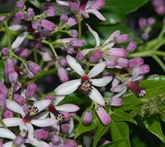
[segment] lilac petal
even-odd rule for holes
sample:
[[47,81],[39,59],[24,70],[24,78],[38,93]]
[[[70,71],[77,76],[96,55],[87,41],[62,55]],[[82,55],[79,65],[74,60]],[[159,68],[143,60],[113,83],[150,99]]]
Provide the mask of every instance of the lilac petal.
[[104,47],[101,49],[104,50],[109,49],[114,46],[114,44],[116,43],[112,42],[110,43],[105,46],[103,44]]
[[97,64],[91,69],[91,70],[88,74],[88,75],[90,78],[95,76],[102,72],[105,68],[106,66],[106,62],[102,62]]
[[28,32],[25,32],[21,33],[21,34],[17,36],[16,40],[12,43],[11,48],[14,49],[18,48],[22,43],[28,34]]
[[92,85],[100,87],[106,86],[112,79],[112,77],[103,77],[105,78],[94,79],[90,79],[90,80],[92,83]]
[[81,83],[81,80],[79,79],[75,80],[72,80],[64,83],[58,86],[55,90],[55,94],[63,96],[66,95],[73,93],[78,87]]
[[3,121],[7,127],[11,127],[21,125],[19,124],[23,124],[23,122],[21,118],[7,118],[3,119]]
[[57,124],[58,121],[56,119],[52,118],[48,118],[44,119],[40,119],[32,120],[31,123],[39,127],[44,127],[51,126],[55,124]]
[[93,14],[99,19],[103,21],[107,20],[106,19],[100,12],[94,9],[87,9],[86,12],[88,13],[92,13]]
[[64,96],[59,96],[55,98],[54,105],[56,105],[60,102],[66,97]]
[[27,27],[23,25],[11,25],[13,26],[9,26],[8,29],[15,31],[26,31],[27,29]]
[[101,9],[105,4],[105,1],[103,0],[95,0],[97,1],[93,3],[90,8],[97,10]]
[[84,71],[81,66],[74,58],[69,55],[68,56],[67,54],[66,59],[68,63],[74,71],[80,75],[80,76],[84,76],[85,75]]
[[69,6],[69,2],[66,1],[56,0],[56,3],[59,5],[65,6]]
[[37,147],[52,147],[50,145],[43,141],[39,140],[35,138],[33,140],[33,144],[31,144]]
[[13,141],[16,137],[16,135],[8,129],[0,128],[0,138],[4,138],[13,139]]
[[112,88],[117,86],[120,82],[120,78],[116,77],[115,77],[112,82]]
[[62,104],[64,105],[56,106],[54,107],[59,111],[72,112],[78,111],[80,109],[77,105],[71,104]]
[[105,104],[104,100],[102,96],[98,90],[96,88],[92,87],[92,90],[89,95],[90,98],[97,103],[103,106],[105,106]]
[[118,98],[125,93],[126,93],[127,89],[127,87],[125,87],[125,88],[121,90],[118,94],[115,95],[111,98]]
[[84,49],[81,51],[79,52],[84,56],[90,51],[95,50],[93,48],[91,49]]
[[22,118],[23,116],[24,118],[25,114],[21,106],[15,102],[13,101],[7,100],[6,105],[7,108],[14,112],[21,114]]
[[96,46],[100,46],[100,39],[97,33],[98,32],[96,32],[87,24],[86,24],[89,30],[93,35],[95,38],[96,42]]
[[39,112],[45,109],[51,104],[51,100],[42,100],[40,101],[36,101],[33,106],[34,108],[34,106],[37,107],[38,111]]

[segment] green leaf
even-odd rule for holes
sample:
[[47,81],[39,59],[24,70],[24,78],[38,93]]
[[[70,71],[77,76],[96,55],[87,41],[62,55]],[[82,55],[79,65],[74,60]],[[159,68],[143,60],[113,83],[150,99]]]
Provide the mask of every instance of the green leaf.
[[133,122],[131,123],[138,124],[136,122],[129,113],[124,112],[119,110],[115,111],[114,110],[111,114],[111,118],[116,121],[126,121]]
[[[130,13],[135,11],[149,1],[147,0],[106,0],[105,3],[104,11],[105,9],[107,13],[109,13],[106,18],[109,23],[114,24],[119,22],[124,19],[124,17]],[[104,16],[104,13],[103,14]]]
[[165,137],[162,131],[161,125],[160,121],[155,118],[157,117],[152,118],[154,119],[148,119],[143,121],[143,123],[148,130],[149,131],[153,134],[157,136],[164,144],[165,142]]
[[113,142],[115,141],[122,140],[124,140],[120,143],[118,143],[120,144],[115,146],[117,147],[131,147],[129,139],[129,129],[128,125],[124,122],[118,122],[112,121],[110,126],[111,134]]
[[5,69],[4,63],[1,59],[0,62],[0,82],[4,82],[4,67]]
[[99,124],[97,128],[97,130],[95,134],[93,143],[93,147],[96,147],[98,142],[101,138],[107,131],[108,130],[110,125],[104,125],[100,122],[97,124]]

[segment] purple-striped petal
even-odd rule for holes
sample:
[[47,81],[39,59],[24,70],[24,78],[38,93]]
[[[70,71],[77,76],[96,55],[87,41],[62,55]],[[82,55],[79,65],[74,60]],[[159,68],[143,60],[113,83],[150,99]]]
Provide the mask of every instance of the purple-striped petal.
[[106,66],[106,62],[102,62],[97,64],[91,69],[91,70],[88,74],[88,75],[90,78],[95,76],[99,74],[104,70]]
[[63,96],[66,95],[73,93],[78,87],[81,83],[81,80],[79,79],[75,80],[72,80],[64,83],[60,85],[54,90],[55,92],[55,94]]
[[104,100],[102,96],[98,90],[96,88],[92,87],[92,90],[89,95],[90,98],[97,103],[103,106],[105,106],[105,104]]
[[88,13],[92,13],[93,14],[99,19],[103,21],[107,20],[106,19],[100,12],[94,9],[87,9],[86,12]]
[[39,127],[44,127],[51,126],[55,124],[57,124],[58,121],[56,119],[52,118],[48,118],[44,119],[40,119],[32,120],[31,123]]
[[51,100],[42,100],[40,101],[36,101],[33,106],[34,108],[34,106],[37,107],[38,111],[39,112],[45,109],[51,104]]
[[80,76],[84,76],[85,75],[84,71],[81,66],[74,58],[69,55],[68,56],[67,54],[66,59],[68,63],[74,71],[80,75]]
[[6,118],[4,119],[3,120],[3,121],[7,127],[12,127],[17,126],[23,123],[23,122],[21,118]]

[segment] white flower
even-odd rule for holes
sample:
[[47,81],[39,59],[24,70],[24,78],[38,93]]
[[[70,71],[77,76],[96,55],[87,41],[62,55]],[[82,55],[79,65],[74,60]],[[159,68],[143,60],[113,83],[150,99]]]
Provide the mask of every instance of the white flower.
[[[85,74],[80,64],[72,57],[68,55],[67,56],[66,58],[68,63],[75,72],[81,76],[79,79],[68,81],[62,84],[55,89],[55,94],[62,96],[67,95],[72,93],[79,88],[82,92],[87,93],[92,100],[101,105],[104,106],[105,104],[104,100],[100,92],[93,86],[102,87],[108,84],[112,79],[112,77],[107,77],[96,79],[90,79],[92,78],[95,76],[96,76],[102,72],[105,68],[106,67],[106,63],[104,62],[99,63],[94,66],[88,74]],[[62,98],[61,99],[62,101]]]
[[[53,118],[47,118],[43,119],[37,118],[39,119],[34,119],[35,114],[38,113],[46,108],[50,105],[51,101],[49,100],[43,100],[35,102],[31,109],[29,110],[29,114],[27,116],[24,112],[23,109],[20,105],[13,101],[7,100],[6,105],[6,107],[12,111],[21,115],[23,117],[21,118],[14,117],[12,118],[7,118],[3,119],[3,121],[7,127],[19,126],[20,128],[20,130],[24,130],[28,131],[28,138],[29,142],[33,142],[33,134],[34,130],[33,125],[40,127],[44,127],[53,125],[57,123],[57,120]],[[34,113],[34,117],[33,115]],[[30,111],[31,110],[31,113]]]

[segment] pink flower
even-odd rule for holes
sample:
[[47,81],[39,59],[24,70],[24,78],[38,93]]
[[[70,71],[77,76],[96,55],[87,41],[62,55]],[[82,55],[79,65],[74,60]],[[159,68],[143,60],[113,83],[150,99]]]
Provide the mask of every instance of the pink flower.
[[112,79],[112,77],[106,77],[98,79],[92,79],[93,77],[98,75],[99,74],[105,69],[106,65],[106,63],[104,62],[99,63],[93,67],[89,73],[87,74],[86,75],[80,64],[72,57],[68,55],[66,58],[68,63],[75,72],[81,76],[79,79],[68,81],[62,84],[55,89],[55,94],[59,95],[60,96],[67,95],[72,93],[76,90],[78,89],[83,92],[88,94],[91,99],[97,103],[104,106],[105,104],[104,100],[100,93],[94,86],[102,87],[108,84]]

